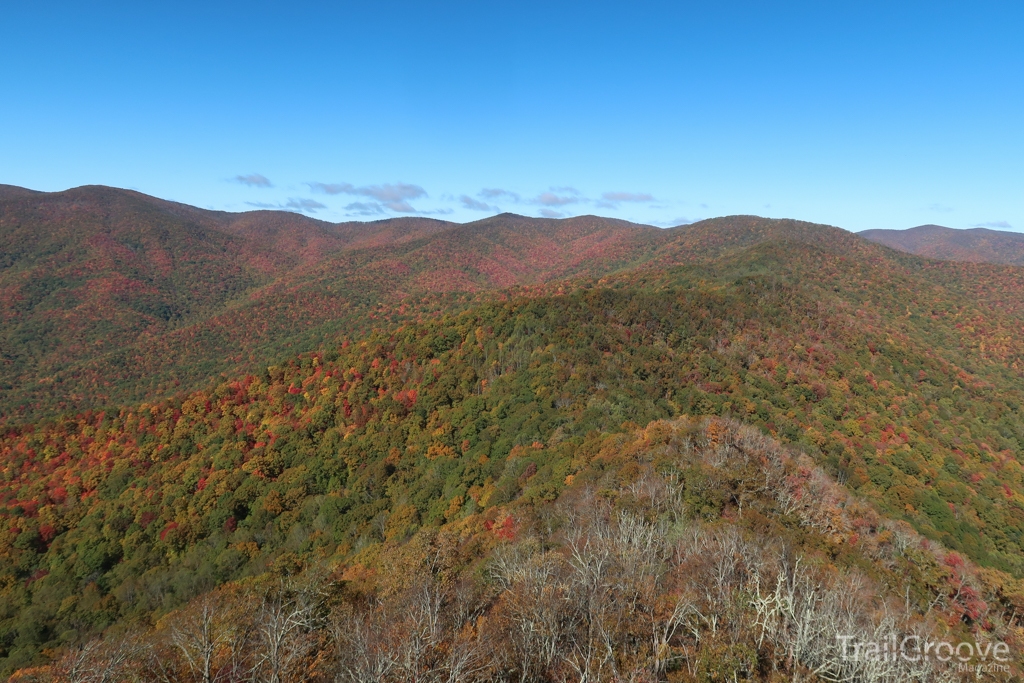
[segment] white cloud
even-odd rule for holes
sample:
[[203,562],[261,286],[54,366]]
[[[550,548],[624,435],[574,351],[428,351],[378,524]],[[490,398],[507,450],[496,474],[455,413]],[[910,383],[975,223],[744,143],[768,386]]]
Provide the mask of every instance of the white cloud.
[[417,211],[407,200],[428,196],[426,191],[418,185],[403,183],[376,185],[358,187],[348,183],[333,183],[311,182],[307,184],[312,191],[333,195],[343,194],[368,197],[377,200],[380,206],[399,213],[416,213]]
[[499,211],[498,207],[490,205],[486,203],[463,194],[459,199],[464,208],[477,211]]
[[378,215],[385,213],[383,208],[377,202],[354,202],[345,206],[344,210],[351,212],[347,215],[369,216]]
[[542,193],[535,198],[534,202],[544,206],[562,206],[575,203],[579,203],[581,199],[578,192],[572,188],[552,188],[552,191]]
[[324,204],[308,198],[289,198],[284,208],[289,208],[304,212],[315,213],[317,210],[327,208]]
[[609,203],[624,202],[639,202],[654,201],[653,195],[646,193],[620,192],[603,192],[602,199]]
[[234,181],[252,187],[260,187],[267,188],[272,187],[272,183],[264,176],[257,173],[235,176]]
[[685,217],[677,217],[675,218],[663,221],[652,221],[650,224],[661,227],[675,227],[683,225],[689,225],[701,219],[693,219]]
[[319,192],[330,195],[345,194],[354,194],[355,187],[348,183],[331,184],[318,182],[311,182],[307,184],[313,192]]
[[285,204],[275,204],[260,202],[246,202],[246,204],[260,209],[279,210],[306,213],[315,213],[317,210],[327,208],[324,204],[307,198],[289,198]]
[[483,188],[477,195],[486,199],[491,199],[508,198],[517,204],[521,201],[520,195],[514,192],[497,188]]
[[384,201],[383,205],[392,211],[400,213],[417,213],[417,210],[405,200],[394,200],[390,201]]

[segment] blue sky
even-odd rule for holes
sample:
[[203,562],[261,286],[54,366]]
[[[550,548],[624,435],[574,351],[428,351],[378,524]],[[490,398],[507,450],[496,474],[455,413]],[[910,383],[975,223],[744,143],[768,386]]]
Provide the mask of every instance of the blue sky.
[[538,216],[593,213],[664,225],[735,213],[798,218],[852,229],[903,228],[925,223],[1024,230],[1024,52],[1019,48],[1024,9],[1020,2],[852,2],[548,3],[511,2],[328,3],[290,2],[66,3],[41,1],[5,5],[0,29],[0,182],[51,191],[90,183],[124,187],[204,207],[236,211],[262,206],[288,208],[330,221],[420,214],[467,222],[501,210]]

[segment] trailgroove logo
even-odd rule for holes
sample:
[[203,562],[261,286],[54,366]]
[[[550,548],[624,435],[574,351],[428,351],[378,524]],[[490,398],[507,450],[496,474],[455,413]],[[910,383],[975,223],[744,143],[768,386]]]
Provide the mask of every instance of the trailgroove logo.
[[1004,642],[990,642],[982,643],[967,641],[952,643],[944,641],[930,641],[915,635],[906,636],[901,640],[894,634],[888,639],[877,641],[864,641],[848,635],[836,635],[841,645],[843,659],[849,661],[897,662],[901,659],[910,662],[920,662],[928,660],[957,664],[959,669],[966,671],[981,667],[978,671],[1009,671],[1009,666],[1003,663],[1010,661],[1010,647]]

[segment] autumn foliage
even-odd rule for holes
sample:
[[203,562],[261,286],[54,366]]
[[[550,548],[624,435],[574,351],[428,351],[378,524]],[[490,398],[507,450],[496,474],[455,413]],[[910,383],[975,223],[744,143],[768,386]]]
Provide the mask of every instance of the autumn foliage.
[[[301,266],[266,262],[220,300],[188,299],[201,316],[138,342],[126,356],[69,352],[71,365],[53,375],[50,398],[78,386],[72,412],[33,393],[32,406],[50,416],[32,422],[9,413],[0,436],[0,649],[5,673],[21,667],[23,678],[105,666],[158,678],[393,680],[788,680],[812,671],[871,680],[835,661],[834,629],[1017,640],[1024,607],[1024,474],[1019,458],[1024,437],[1020,273],[1008,266],[930,262],[872,245],[837,229],[739,216],[656,233],[590,218],[551,224],[497,216],[469,227],[422,223],[377,225],[365,233],[306,224]],[[195,216],[183,243],[159,248],[202,261],[205,230],[242,230]],[[39,337],[52,304],[25,307],[14,329]],[[938,672],[900,670],[874,680],[924,680]],[[136,321],[129,295],[111,325]],[[267,638],[280,636],[280,660],[265,660]],[[48,280],[37,301],[55,302],[62,288]],[[25,378],[51,361],[15,362]],[[30,286],[43,271],[4,271]],[[266,620],[296,624],[286,635],[265,630]],[[166,209],[139,202],[132,211],[153,211],[174,226]],[[430,270],[439,257],[462,275]],[[259,239],[298,238],[294,227]],[[136,258],[104,242],[118,253],[118,269]]]

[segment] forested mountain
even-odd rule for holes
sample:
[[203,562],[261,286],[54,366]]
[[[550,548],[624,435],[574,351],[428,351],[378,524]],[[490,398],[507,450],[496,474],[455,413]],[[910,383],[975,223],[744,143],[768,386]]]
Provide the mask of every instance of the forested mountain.
[[[286,211],[258,211],[240,214],[206,211],[124,190],[89,186],[56,193],[39,193],[8,187],[0,196],[0,293],[0,354],[5,372],[0,382],[0,414],[22,420],[70,410],[130,402],[203,386],[220,372],[241,371],[270,362],[285,350],[308,348],[342,331],[363,330],[378,306],[391,307],[411,296],[497,288],[583,272],[599,273],[636,257],[660,231],[594,216],[557,222],[506,215],[464,226],[424,218],[403,218],[361,223],[329,224]],[[416,304],[417,310],[451,306],[437,298]]]
[[959,261],[1000,263],[1024,265],[1024,233],[995,230],[985,228],[955,229],[934,225],[925,225],[905,230],[869,230],[858,233],[861,237],[896,249],[928,258]]
[[[344,229],[296,219],[294,233],[336,242],[259,288],[259,300],[223,314],[223,338],[236,340],[320,312],[295,342],[307,345],[245,374],[208,378],[203,388],[28,422],[11,420],[0,435],[0,656],[21,680],[66,680],[84,671],[147,680],[822,680],[956,680],[955,667],[849,662],[837,650],[836,634],[879,639],[895,635],[1009,644],[1018,673],[1024,624],[1024,366],[1024,271],[1014,266],[929,260],[894,251],[833,227],[752,217],[723,218],[665,231],[590,217],[553,222],[504,215],[467,225],[425,222],[366,227],[392,231],[376,245],[344,246]],[[217,342],[209,340],[136,350],[187,367],[190,349]],[[283,225],[260,230],[262,240],[300,241]]]

